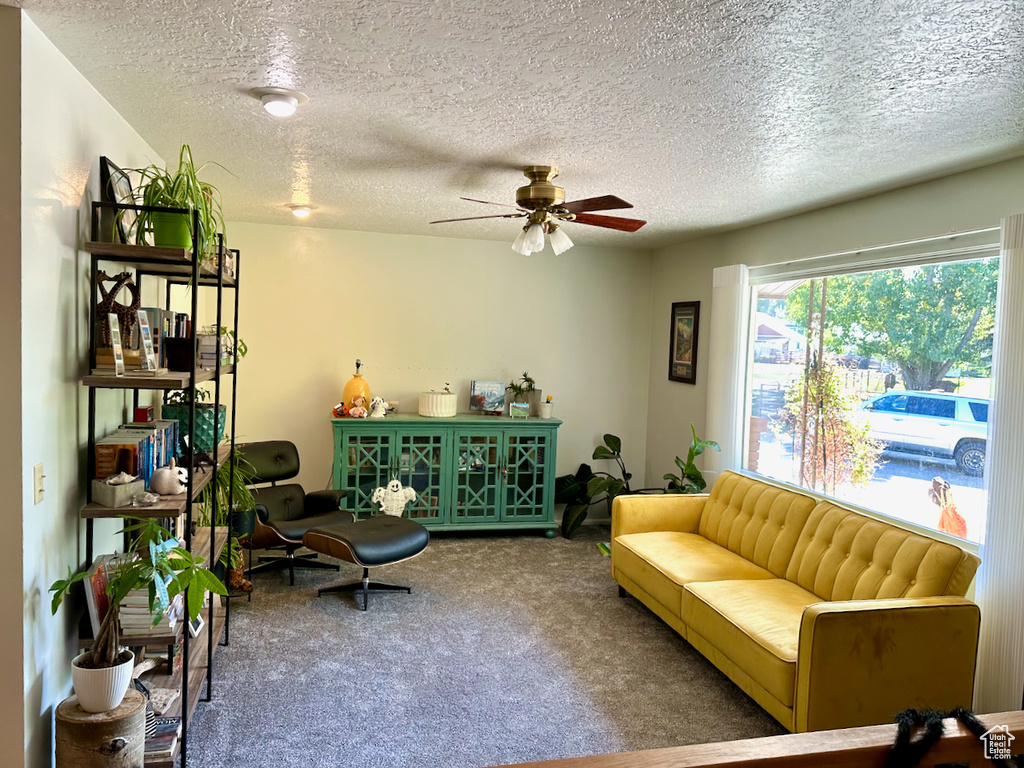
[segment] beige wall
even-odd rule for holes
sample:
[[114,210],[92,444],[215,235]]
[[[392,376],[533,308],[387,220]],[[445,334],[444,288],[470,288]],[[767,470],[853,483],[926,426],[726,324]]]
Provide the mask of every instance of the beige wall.
[[469,385],[472,379],[507,380],[529,371],[546,394],[554,395],[555,416],[565,421],[559,433],[558,471],[574,471],[581,461],[589,461],[594,446],[606,430],[623,437],[628,466],[642,467],[646,442],[647,376],[651,272],[649,252],[576,246],[558,258],[548,252],[528,258],[513,254],[508,243],[231,223],[228,241],[242,252],[241,335],[251,348],[239,374],[238,433],[243,440],[290,439],[298,444],[303,464],[301,480],[308,489],[326,487],[332,459],[330,409],[338,402],[358,356],[365,362],[365,377],[375,393],[400,401],[402,411],[415,412],[418,392],[451,384],[459,394],[460,410],[468,410]]
[[[712,271],[717,267],[740,263],[752,266],[776,263],[865,247],[996,226],[1004,216],[1024,211],[1024,158],[1019,158],[844,204],[666,248],[655,254],[653,266],[652,318],[647,456],[646,474],[650,485],[674,468],[673,457],[685,454],[689,443],[689,422],[694,422],[700,436],[712,440],[722,436],[703,434],[707,384],[707,369]],[[700,330],[698,376],[696,386],[667,381],[670,303],[700,300],[704,322]]]
[[[84,561],[84,526],[77,516],[84,497],[87,395],[79,380],[87,365],[89,262],[79,245],[87,239],[90,202],[99,195],[98,156],[106,155],[123,167],[143,165],[159,157],[48,41],[27,17],[22,13],[20,79],[22,91],[21,183],[21,282],[8,277],[2,284],[21,288],[13,303],[21,312],[21,418],[21,439],[22,539],[11,541],[13,526],[5,527],[7,551],[24,551],[23,571],[19,560],[19,584],[23,578],[23,600],[25,766],[50,765],[53,709],[70,691],[70,660],[76,651],[77,629],[74,606],[50,616],[48,585]],[[103,429],[120,423],[127,397],[102,391],[98,398],[98,422]],[[96,552],[111,551],[119,542],[117,521],[104,521],[96,525]],[[41,504],[33,504],[31,467],[44,463],[46,492]],[[1,56],[11,49],[0,43]],[[5,16],[16,11],[2,7]],[[18,357],[4,355],[5,362]]]

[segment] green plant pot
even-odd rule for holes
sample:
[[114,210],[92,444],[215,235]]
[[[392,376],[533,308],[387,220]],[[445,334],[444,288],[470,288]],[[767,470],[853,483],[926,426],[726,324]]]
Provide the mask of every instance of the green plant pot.
[[153,238],[155,246],[181,248],[191,250],[193,245],[192,237],[189,227],[189,214],[153,212],[149,215],[153,226]]
[[[214,433],[214,406],[206,404],[197,404],[195,410],[195,436],[189,440],[194,448],[207,451],[212,451],[214,445],[222,440],[225,432],[226,412],[226,405],[217,406],[219,412],[216,437]],[[189,405],[172,405],[164,404],[161,411],[163,419],[176,419],[179,423],[181,437],[188,436],[189,410]]]

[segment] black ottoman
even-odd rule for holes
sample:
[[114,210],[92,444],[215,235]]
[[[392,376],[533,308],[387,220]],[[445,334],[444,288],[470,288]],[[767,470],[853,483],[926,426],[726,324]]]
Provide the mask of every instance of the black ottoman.
[[374,582],[369,579],[369,568],[392,564],[409,559],[421,553],[429,543],[429,532],[420,524],[406,518],[382,515],[346,524],[326,525],[308,530],[302,537],[302,545],[316,552],[350,562],[363,567],[362,581],[319,589],[318,595],[331,592],[359,591],[363,593],[362,611],[368,608],[368,595],[370,591],[404,591],[411,594],[411,587]]

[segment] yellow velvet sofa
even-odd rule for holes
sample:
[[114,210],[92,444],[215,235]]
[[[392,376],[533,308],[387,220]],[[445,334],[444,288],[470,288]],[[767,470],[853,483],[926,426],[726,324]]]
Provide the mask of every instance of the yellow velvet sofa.
[[706,495],[619,496],[613,503],[611,569],[622,595],[632,594],[660,617],[789,730],[797,732],[887,723],[904,707],[946,709],[971,706],[980,618],[978,606],[964,598],[980,560],[956,546],[882,522],[834,504],[725,471]]

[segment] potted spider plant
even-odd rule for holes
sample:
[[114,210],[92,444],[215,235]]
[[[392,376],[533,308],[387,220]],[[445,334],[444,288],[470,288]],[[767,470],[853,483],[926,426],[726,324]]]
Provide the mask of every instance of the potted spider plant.
[[[217,233],[224,231],[220,193],[213,185],[197,177],[207,164],[195,166],[189,145],[183,144],[180,150],[178,168],[173,171],[154,165],[130,170],[140,175],[140,183],[123,202],[158,208],[174,208],[198,211],[200,228],[199,239],[199,263],[204,263],[214,257],[216,252]],[[145,244],[147,230],[153,230],[153,245],[193,249],[193,215],[149,210],[138,211],[135,227],[137,244]]]
[[[176,596],[191,586],[185,608],[189,619],[194,620],[202,610],[206,590],[222,595],[227,593],[219,579],[201,565],[202,561],[180,546],[168,531],[153,520],[131,524],[133,518],[125,517],[128,522],[123,531],[136,534],[133,543],[108,574],[106,588],[110,604],[91,649],[77,656],[72,663],[72,681],[80,705],[86,712],[103,712],[118,706],[126,693],[134,664],[134,653],[122,647],[119,618],[121,601],[133,590],[147,590],[154,627],[158,624]],[[51,609],[54,615],[73,585],[88,577],[88,570],[73,574],[69,566],[67,577],[54,582],[48,590],[53,593]]]

